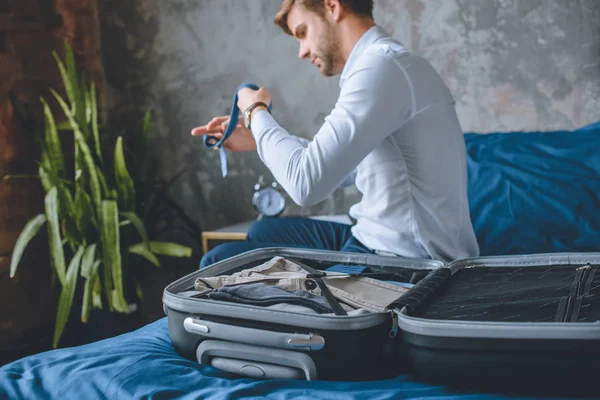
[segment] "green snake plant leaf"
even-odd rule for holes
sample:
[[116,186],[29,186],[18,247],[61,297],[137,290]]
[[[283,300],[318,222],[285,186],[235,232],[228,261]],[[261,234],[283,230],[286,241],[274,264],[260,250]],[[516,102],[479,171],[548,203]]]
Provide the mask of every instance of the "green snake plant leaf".
[[169,242],[155,241],[150,241],[150,249],[153,253],[161,255],[174,257],[187,258],[191,257],[192,253],[192,249],[190,247],[181,245],[176,243]]
[[62,147],[54,118],[49,106],[45,100],[41,98],[43,106],[45,122],[45,141],[49,159],[54,169],[60,177],[64,177],[65,166]]
[[120,248],[120,238],[119,227],[118,206],[116,201],[108,200],[103,200],[101,206],[101,221],[100,221],[103,252],[103,260],[105,275],[105,288],[110,308],[125,313],[128,307],[124,297],[122,270],[122,264]]
[[62,287],[61,293],[60,295],[53,341],[53,348],[57,347],[69,317],[70,316],[73,299],[77,283],[81,261],[85,248],[81,245],[69,264],[66,276],[66,280]]
[[91,116],[92,132],[95,150],[98,158],[102,163],[102,154],[101,150],[100,137],[98,123],[98,113],[96,95],[96,90],[94,82],[92,82],[91,89],[90,97],[91,111]]
[[89,279],[91,275],[91,269],[96,260],[96,252],[97,244],[95,243],[86,248],[82,259],[81,268],[81,276],[87,279]]
[[132,212],[121,212],[120,215],[126,220],[132,223],[136,229],[142,240],[146,243],[146,246],[149,250],[149,239],[143,222],[136,213]]
[[145,258],[153,264],[158,267],[160,267],[160,262],[156,256],[156,255],[151,252],[146,242],[141,242],[134,245],[129,246],[128,251],[129,253],[136,254]]
[[84,167],[85,163],[83,159],[82,153],[75,144],[74,149],[74,175],[73,179],[75,183],[80,183],[81,185],[85,185]]
[[12,180],[16,180],[20,179],[22,180],[37,179],[35,180],[40,179],[39,175],[27,174],[8,174],[10,175],[6,175],[2,176],[2,180],[5,181]]
[[45,198],[45,211],[48,223],[48,232],[51,263],[55,270],[62,286],[65,286],[66,270],[64,251],[61,238],[57,200],[57,190],[54,186],[47,194]]
[[64,43],[65,60],[66,66],[67,78],[72,88],[73,97],[68,99],[71,101],[71,105],[74,106],[77,104],[77,98],[76,93],[79,89],[77,74],[74,56],[72,49],[68,41],[65,38]]
[[57,190],[58,205],[62,223],[66,226],[65,232],[65,237],[72,246],[76,246],[77,242],[74,219],[74,206],[72,197],[69,189],[70,181],[66,179],[64,170],[65,170],[62,146],[57,132],[53,116],[46,101],[42,97],[41,101],[44,109],[45,127],[45,139],[42,147],[39,173],[44,189],[48,192],[55,186]]
[[64,121],[56,125],[58,131],[72,131],[72,128],[69,122],[70,121]]
[[107,199],[118,201],[118,192],[114,189],[109,189],[106,195]]
[[75,104],[76,99],[73,86],[68,74],[67,70],[64,64],[55,51],[51,52],[58,66],[68,98],[71,104]]
[[75,205],[70,190],[63,183],[60,179],[57,186],[58,192],[58,200],[60,221],[64,228],[62,232],[64,237],[74,250],[80,243],[82,238],[78,230],[76,216]]
[[44,140],[42,144],[42,150],[41,148],[39,167],[44,169],[44,175],[43,177],[40,169],[40,177],[45,190],[47,192],[56,184],[59,179],[53,166],[50,159],[49,154]]
[[39,169],[38,167],[39,174],[42,184],[42,185],[46,192],[51,191],[49,190],[53,187],[50,175],[46,168],[45,168],[43,164],[40,164]]
[[17,269],[19,263],[26,247],[29,243],[38,233],[41,228],[47,221],[45,214],[39,214],[28,221],[18,238],[11,256],[10,273],[11,279],[15,276]]
[[[50,191],[52,187],[56,187],[58,194],[58,202],[60,214],[63,217],[74,216],[74,211],[73,200],[70,191],[71,182],[64,177],[64,173],[59,173],[59,168],[64,168],[63,164],[61,143],[56,140],[54,144],[50,144],[54,140],[50,139],[43,147],[41,154],[41,159],[38,170],[42,184],[46,192]],[[53,151],[59,155],[53,159],[50,148],[54,147]],[[55,133],[50,135],[57,137]],[[59,166],[57,169],[57,163]]]
[[106,180],[102,171],[98,166],[97,168],[97,175],[99,179],[103,193],[107,194],[109,191],[109,189]]
[[90,124],[92,119],[92,110],[91,95],[91,91],[86,90],[84,91],[85,101],[85,117],[86,124]]
[[76,185],[75,198],[75,217],[77,228],[84,239],[87,233],[90,222],[94,223],[93,214],[93,207],[92,202],[88,194],[82,189],[81,185]]
[[84,324],[88,322],[91,309],[93,307],[94,297],[94,289],[97,281],[99,284],[99,278],[98,271],[101,260],[96,260],[91,266],[89,271],[89,275],[86,280],[84,287],[83,301],[82,303],[81,320]]
[[147,109],[145,113],[144,118],[142,130],[142,135],[136,140],[135,145],[134,151],[137,162],[139,164],[143,163],[146,155],[147,144],[148,144],[151,126],[152,114],[150,109]]
[[67,79],[68,79],[72,89],[72,98],[69,98],[72,112],[86,138],[89,137],[89,128],[86,122],[85,88],[78,76],[74,54],[69,42],[65,39],[64,44]]
[[[97,272],[97,277],[94,281],[93,285],[90,285],[93,287],[92,292],[92,304],[93,308],[100,309],[104,308],[103,307],[102,300],[102,290],[99,275]],[[98,260],[97,261],[98,265],[100,265],[102,261]]]
[[134,278],[133,277],[136,293],[136,294],[142,305],[144,304],[144,296],[143,289],[140,283]]
[[114,159],[116,163],[114,167],[116,184],[117,184],[118,196],[124,209],[128,211],[133,211],[135,208],[135,190],[134,183],[127,169],[123,149],[123,142],[122,137],[119,137],[116,142]]
[[64,100],[54,90],[50,89],[52,93],[53,93],[71,124],[75,135],[76,145],[82,153],[86,168],[86,172],[89,176],[93,202],[97,209],[99,209],[102,197],[102,189],[100,185],[100,181],[98,175],[98,171],[89,147],[86,142],[85,138],[73,116]]

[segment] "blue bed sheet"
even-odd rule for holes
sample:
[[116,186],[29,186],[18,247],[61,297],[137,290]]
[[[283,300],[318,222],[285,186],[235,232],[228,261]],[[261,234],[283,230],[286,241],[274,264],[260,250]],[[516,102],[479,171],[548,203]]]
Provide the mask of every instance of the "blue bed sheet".
[[347,399],[360,400],[364,399],[479,400],[498,400],[506,397],[489,394],[466,394],[457,392],[444,387],[414,383],[407,376],[400,376],[395,379],[382,381],[349,383],[343,382],[275,380],[260,381],[238,377],[185,359],[177,354],[171,344],[168,334],[167,319],[163,318],[136,331],[98,342],[78,347],[54,350],[25,358],[0,368],[0,399],[4,395],[11,399],[89,399],[212,399],[216,400],[239,399]]
[[600,122],[574,131],[493,133],[484,135],[472,134],[465,135],[468,158],[469,184],[469,198],[472,221],[480,247],[481,256],[496,255],[572,252],[600,252]]

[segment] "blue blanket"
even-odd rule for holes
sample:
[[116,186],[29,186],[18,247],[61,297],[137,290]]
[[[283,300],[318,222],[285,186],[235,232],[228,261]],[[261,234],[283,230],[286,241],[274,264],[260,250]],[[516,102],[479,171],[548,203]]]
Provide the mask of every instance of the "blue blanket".
[[600,251],[600,122],[571,132],[498,133],[485,135],[469,134],[465,136],[468,155],[469,187],[469,198],[472,221],[480,246],[481,255],[495,255]]
[[[573,132],[473,134],[466,134],[469,174],[469,195],[472,219],[480,245],[482,255],[585,251],[600,251],[600,123]],[[457,393],[443,387],[418,384],[403,376],[384,381],[355,383],[286,381],[258,381],[240,378],[182,358],[174,350],[169,340],[166,319],[162,319],[137,331],[99,342],[74,348],[56,350],[26,358],[0,368],[0,400],[5,395],[12,399],[62,399],[201,398],[206,399],[261,398],[286,399],[502,399],[494,395]]]
[[447,399],[484,400],[503,399],[504,397],[492,395],[472,395],[462,394],[443,387],[413,383],[404,375],[392,380],[351,383],[317,381],[313,382],[284,380],[258,381],[239,377],[184,359],[177,354],[172,346],[168,335],[167,320],[164,318],[136,331],[113,338],[79,347],[56,350],[29,357],[0,368],[0,399],[5,394],[11,399],[74,399],[78,400],[111,399],[139,399],[143,398],[162,399],[168,398],[225,400],[230,399],[346,399],[407,399],[436,400]]

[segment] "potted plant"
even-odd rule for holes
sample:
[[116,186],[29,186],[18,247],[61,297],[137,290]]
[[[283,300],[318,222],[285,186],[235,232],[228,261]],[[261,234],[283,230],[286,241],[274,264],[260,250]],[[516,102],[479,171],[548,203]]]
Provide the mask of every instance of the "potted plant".
[[[128,314],[135,310],[137,301],[143,299],[143,293],[132,268],[124,260],[130,257],[141,257],[150,264],[160,266],[159,255],[175,257],[191,257],[192,248],[175,243],[154,241],[149,238],[143,221],[137,213],[142,203],[136,193],[136,185],[128,169],[122,136],[111,142],[109,151],[104,151],[101,141],[101,129],[99,125],[94,82],[88,87],[77,72],[72,48],[65,41],[65,58],[64,62],[53,52],[67,93],[67,101],[55,91],[50,89],[66,118],[65,123],[58,125],[47,101],[41,98],[44,117],[44,133],[36,136],[39,153],[39,175],[46,194],[44,200],[45,212],[32,218],[23,229],[15,245],[11,259],[10,276],[14,277],[27,244],[45,227],[53,276],[60,285],[60,292],[52,347],[58,347],[75,301],[80,307],[80,320],[86,324],[93,309],[106,309],[112,312]],[[141,136],[147,137],[151,116],[147,112]],[[71,145],[66,144],[67,139],[71,139]]]

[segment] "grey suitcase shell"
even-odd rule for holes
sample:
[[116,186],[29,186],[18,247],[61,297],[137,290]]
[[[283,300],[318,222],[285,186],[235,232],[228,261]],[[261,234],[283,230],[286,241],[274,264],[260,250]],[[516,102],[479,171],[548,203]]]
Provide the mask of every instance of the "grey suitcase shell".
[[509,391],[572,395],[583,394],[600,398],[597,382],[600,366],[600,253],[569,254],[565,253],[479,258],[456,261],[434,272],[418,284],[395,305],[399,308],[400,357],[409,362],[416,377],[430,383],[449,384],[462,387]]
[[334,252],[291,248],[269,248],[251,251],[222,261],[177,280],[164,289],[163,301],[168,320],[170,338],[177,352],[186,358],[242,375],[258,378],[274,378],[338,380],[365,380],[396,376],[404,366],[397,356],[397,319],[394,311],[355,316],[312,315],[270,310],[259,307],[188,297],[180,294],[193,289],[196,278],[230,274],[265,262],[277,256],[299,261],[316,269],[325,269],[328,265],[342,264],[392,268],[405,274],[416,282],[442,266],[441,262],[429,260],[411,260],[367,254]]

